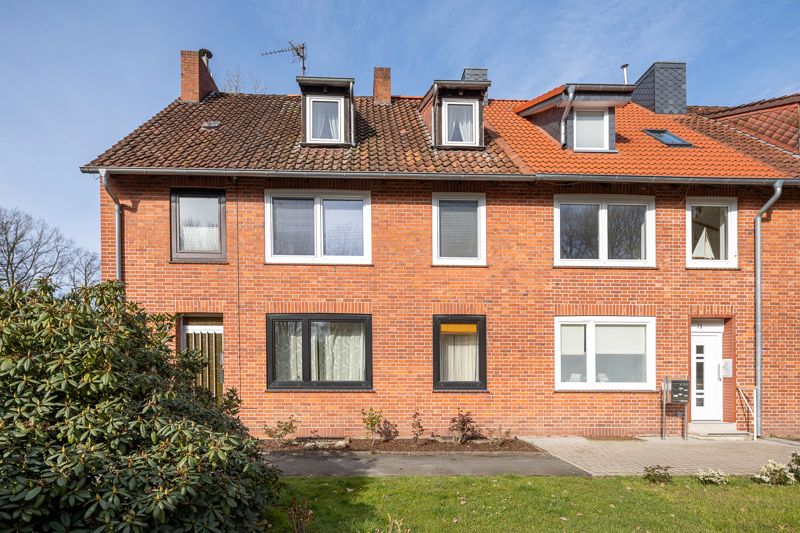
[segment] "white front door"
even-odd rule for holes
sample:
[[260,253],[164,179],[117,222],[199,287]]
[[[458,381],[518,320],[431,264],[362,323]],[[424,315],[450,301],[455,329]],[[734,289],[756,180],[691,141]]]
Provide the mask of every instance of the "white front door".
[[693,322],[691,346],[692,354],[692,392],[691,396],[692,406],[691,412],[693,421],[721,421],[723,416],[723,384],[721,375],[722,353],[722,321],[703,320]]

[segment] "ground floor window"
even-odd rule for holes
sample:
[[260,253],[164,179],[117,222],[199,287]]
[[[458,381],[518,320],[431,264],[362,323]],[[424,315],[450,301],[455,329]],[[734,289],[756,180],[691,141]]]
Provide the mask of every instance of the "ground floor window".
[[556,390],[653,390],[655,386],[655,319],[650,317],[557,317],[555,321],[555,348]]
[[433,318],[434,389],[486,389],[486,320],[484,316],[446,315],[438,315]]
[[222,317],[216,316],[192,316],[182,318],[182,349],[198,350],[207,359],[207,366],[197,375],[198,384],[209,389],[215,397],[221,397],[223,392],[223,330]]
[[372,387],[371,319],[369,315],[313,314],[294,314],[290,315],[270,315],[267,322],[268,356],[268,384],[271,389],[327,388],[331,389],[368,388]]

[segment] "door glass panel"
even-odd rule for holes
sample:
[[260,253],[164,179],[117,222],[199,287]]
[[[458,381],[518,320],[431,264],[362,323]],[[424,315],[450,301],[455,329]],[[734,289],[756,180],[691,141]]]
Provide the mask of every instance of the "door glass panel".
[[704,394],[705,390],[704,375],[705,364],[703,355],[704,353],[704,345],[697,345],[695,349],[697,356],[695,364],[695,403],[697,407],[704,407]]

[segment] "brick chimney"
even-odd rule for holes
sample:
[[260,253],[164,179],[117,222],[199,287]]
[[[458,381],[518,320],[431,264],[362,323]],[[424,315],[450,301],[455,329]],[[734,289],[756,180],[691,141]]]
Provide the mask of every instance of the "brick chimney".
[[373,91],[374,103],[379,104],[391,104],[391,71],[389,67],[374,67],[374,78]]
[[197,102],[214,92],[218,92],[218,89],[212,77],[208,67],[208,62],[212,56],[211,52],[205,49],[197,51],[181,51],[181,99],[184,101]]

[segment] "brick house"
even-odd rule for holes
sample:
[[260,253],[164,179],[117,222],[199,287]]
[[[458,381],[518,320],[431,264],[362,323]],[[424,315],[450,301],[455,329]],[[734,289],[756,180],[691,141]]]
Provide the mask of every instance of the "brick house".
[[[752,431],[756,382],[761,379],[763,434],[799,434],[800,362],[793,345],[800,305],[800,259],[792,247],[800,240],[800,149],[797,142],[797,97],[741,108],[686,107],[686,65],[656,62],[635,84],[565,84],[531,100],[491,100],[486,70],[466,68],[460,80],[434,80],[423,97],[391,96],[390,69],[376,68],[372,96],[355,96],[352,78],[300,77],[298,95],[225,94],[218,91],[208,67],[210,52],[181,52],[181,97],[86,166],[83,172],[101,174],[102,277],[124,279],[129,296],[153,312],[178,313],[177,342],[209,352],[211,362],[203,378],[216,391],[235,386],[243,399],[242,419],[254,430],[294,414],[303,434],[360,435],[360,409],[379,408],[408,435],[411,414],[418,409],[427,428],[441,435],[458,408],[472,411],[480,426],[509,428],[518,435],[656,435],[661,429],[661,389],[664,378],[689,380],[689,403],[668,405],[666,423],[669,433],[679,433],[684,417],[694,430]],[[761,208],[778,197],[762,218],[763,325],[757,329],[754,221]],[[757,331],[763,332],[763,356],[757,356]]]

